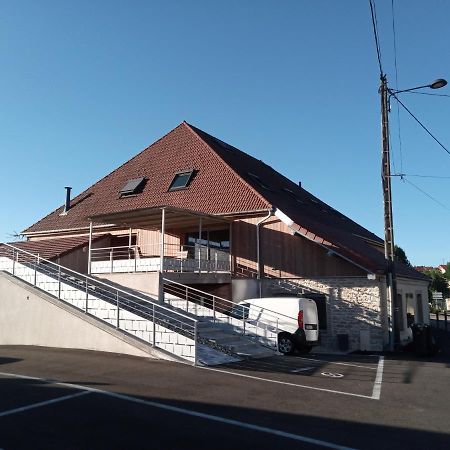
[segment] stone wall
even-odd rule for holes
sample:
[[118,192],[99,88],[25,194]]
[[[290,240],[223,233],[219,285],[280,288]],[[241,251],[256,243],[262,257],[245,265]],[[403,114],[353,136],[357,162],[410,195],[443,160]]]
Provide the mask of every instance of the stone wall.
[[348,350],[353,351],[358,350],[381,351],[386,343],[387,319],[387,312],[384,297],[384,282],[379,279],[371,280],[361,277],[334,277],[332,278],[297,279],[282,280],[266,279],[263,285],[263,296],[270,296],[290,292],[309,292],[326,295],[326,313],[327,319],[326,330],[320,330],[321,342],[321,349],[335,351],[341,350],[339,343],[340,335],[348,335]]

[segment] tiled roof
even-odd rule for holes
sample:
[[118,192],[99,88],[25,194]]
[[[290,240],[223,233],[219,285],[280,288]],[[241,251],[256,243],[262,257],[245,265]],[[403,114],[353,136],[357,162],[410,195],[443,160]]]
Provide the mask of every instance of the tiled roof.
[[[192,127],[217,153],[220,157],[256,190],[260,192],[272,205],[279,209],[295,223],[293,227],[300,233],[373,272],[384,272],[386,268],[384,254],[384,241],[377,236],[328,205],[298,185],[282,175],[263,162],[196,128]],[[428,279],[412,268],[400,263],[396,263],[396,268],[399,275],[416,278]]]
[[[71,251],[81,247],[88,246],[89,238],[88,236],[79,236],[75,237],[71,237],[47,239],[32,241],[22,241],[9,243],[10,245],[33,254],[34,255],[39,255],[41,258],[49,260],[54,260],[58,257],[60,257]],[[1,252],[9,252],[9,247],[0,244]],[[92,243],[98,239],[106,237],[104,235],[93,237]]]
[[[218,156],[184,121],[179,126],[73,199],[72,206],[66,215],[60,215],[64,211],[62,206],[24,231],[26,233],[60,229],[73,229],[88,226],[88,217],[95,215],[162,206],[171,206],[211,214],[217,214],[238,211],[258,210],[270,208],[269,203],[262,196],[252,189],[228,166]],[[168,188],[176,172],[194,169],[196,174],[187,188],[168,192]],[[145,176],[147,181],[141,194],[119,199],[119,192],[129,180]]]
[[[73,199],[71,208],[67,215],[61,215],[63,206],[27,229],[25,233],[86,227],[90,216],[162,206],[171,206],[211,214],[222,214],[263,210],[276,207],[295,222],[294,228],[301,234],[333,250],[370,271],[385,272],[385,263],[382,240],[366,229],[323,202],[264,163],[183,121],[179,126]],[[168,192],[168,188],[176,172],[194,169],[196,174],[187,188]],[[119,198],[119,192],[128,180],[145,177],[147,181],[141,193],[135,196]],[[402,264],[397,264],[398,275],[422,278],[420,273]]]

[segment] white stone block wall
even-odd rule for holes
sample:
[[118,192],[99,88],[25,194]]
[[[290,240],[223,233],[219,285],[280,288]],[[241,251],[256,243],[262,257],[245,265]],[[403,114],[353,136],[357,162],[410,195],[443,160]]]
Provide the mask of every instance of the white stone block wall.
[[[145,341],[191,362],[195,361],[195,341],[182,334],[158,324],[153,332],[153,322],[129,311],[119,309],[119,328]],[[78,289],[73,285],[63,282],[59,283],[57,280],[15,261],[14,270],[15,276],[64,301],[83,311],[86,311],[86,292],[84,287]],[[87,297],[87,312],[101,320],[117,327],[117,306],[89,293]],[[11,259],[2,257],[0,261],[0,269],[12,273],[13,265]],[[194,326],[194,321],[188,324]]]
[[[320,330],[321,347],[334,351],[338,350],[338,334],[348,334],[350,351],[360,350],[366,344],[367,336],[371,347],[363,350],[381,351],[386,343],[387,315],[383,281],[371,280],[361,277],[342,277],[338,278],[302,279],[290,279],[289,283],[300,288],[325,295],[327,299],[326,305],[327,315],[327,330]],[[266,280],[264,296],[269,294],[276,284],[273,280]]]

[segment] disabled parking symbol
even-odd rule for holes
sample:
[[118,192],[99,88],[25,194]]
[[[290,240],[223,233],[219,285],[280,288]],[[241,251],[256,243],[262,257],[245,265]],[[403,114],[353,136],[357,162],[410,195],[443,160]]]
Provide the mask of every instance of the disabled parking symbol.
[[339,373],[329,372],[322,372],[321,375],[324,376],[332,378],[341,378],[345,375]]

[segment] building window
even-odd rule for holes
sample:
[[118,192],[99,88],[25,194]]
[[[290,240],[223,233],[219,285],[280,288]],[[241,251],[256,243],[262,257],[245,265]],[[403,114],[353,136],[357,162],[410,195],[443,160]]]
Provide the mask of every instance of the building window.
[[416,296],[416,319],[417,323],[422,323],[424,322],[423,317],[423,304],[422,293],[417,293]]
[[127,181],[127,182],[124,186],[119,192],[119,197],[121,198],[136,195],[142,191],[145,185],[145,181],[146,181],[144,177],[139,177],[141,178],[132,179]]
[[403,298],[401,293],[397,293],[397,309],[398,313],[397,315],[398,327],[399,331],[404,331],[405,329],[404,317],[405,315],[404,311]]
[[176,173],[170,185],[168,190],[171,191],[186,188],[189,184],[193,177],[194,171],[195,170],[191,170],[187,171]]
[[406,293],[405,295],[406,307],[406,311],[407,327],[410,327],[415,321],[415,311],[416,309],[414,299],[414,295],[411,293]]

